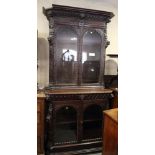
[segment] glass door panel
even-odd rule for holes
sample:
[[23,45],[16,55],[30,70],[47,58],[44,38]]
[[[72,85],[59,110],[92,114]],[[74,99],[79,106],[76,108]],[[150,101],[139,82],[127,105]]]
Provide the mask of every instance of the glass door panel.
[[95,30],[89,30],[91,31],[86,31],[83,38],[82,56],[82,83],[99,83],[100,64],[101,52],[101,35]]
[[102,136],[102,108],[100,106],[96,105],[92,105],[88,107],[87,107],[85,111],[84,110],[83,131],[83,139],[86,140],[90,139],[101,138]]
[[55,144],[63,143],[67,142],[71,142],[73,143],[77,141],[77,117],[76,110],[73,108],[69,106],[66,106],[60,109],[56,112],[56,123],[55,136],[54,138]]
[[61,85],[65,84],[70,85],[76,85],[77,81],[77,70],[78,65],[77,56],[77,35],[73,28],[71,27],[59,26],[56,33],[56,49],[57,49],[55,54],[56,68],[56,84],[61,84]]

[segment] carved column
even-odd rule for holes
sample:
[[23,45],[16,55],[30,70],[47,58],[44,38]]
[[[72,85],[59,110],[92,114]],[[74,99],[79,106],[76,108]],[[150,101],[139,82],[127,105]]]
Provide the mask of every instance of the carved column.
[[54,49],[55,43],[54,42],[55,32],[54,25],[54,21],[51,17],[50,19],[49,24],[49,35],[48,39],[49,43],[49,58],[50,56],[49,63],[49,71],[50,69],[49,74],[49,81],[51,79],[50,83],[53,85],[54,83],[54,78],[55,80],[54,74],[55,76],[54,69],[55,64],[54,57],[55,57],[54,54]]

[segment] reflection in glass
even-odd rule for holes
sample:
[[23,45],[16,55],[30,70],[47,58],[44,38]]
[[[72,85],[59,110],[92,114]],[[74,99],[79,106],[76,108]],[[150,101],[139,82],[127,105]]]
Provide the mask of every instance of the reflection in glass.
[[56,40],[56,44],[57,48],[56,57],[57,62],[56,65],[57,68],[56,73],[56,83],[59,84],[76,84],[77,80],[77,43],[77,36],[73,29],[70,27],[60,27],[56,34],[57,39]]
[[71,50],[63,49],[63,52],[62,57],[63,61],[77,61],[77,52],[75,50]]
[[82,57],[82,82],[85,83],[98,83],[99,81],[100,62],[101,52],[101,38],[100,34],[96,31],[87,31],[84,35],[83,40]]

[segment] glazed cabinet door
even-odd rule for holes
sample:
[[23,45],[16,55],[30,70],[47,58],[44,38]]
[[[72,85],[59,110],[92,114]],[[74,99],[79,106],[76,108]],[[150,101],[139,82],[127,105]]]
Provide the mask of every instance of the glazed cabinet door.
[[94,85],[98,85],[102,83],[103,83],[103,76],[104,66],[103,62],[104,58],[104,54],[103,37],[103,33],[101,29],[85,28],[83,30],[82,47],[82,84],[85,85],[89,84]]
[[58,145],[69,144],[77,143],[78,139],[78,112],[77,110],[79,105],[79,101],[73,101],[70,100],[66,101],[53,101],[53,106],[55,110],[53,112],[53,118],[54,116],[53,125],[53,130],[54,134],[53,138],[54,142],[54,145]]
[[54,58],[55,64],[54,68],[55,72],[55,84],[58,85],[75,85],[77,84],[78,64],[78,49],[77,44],[78,40],[77,33],[75,27],[71,26],[59,25],[58,24],[56,30],[56,35],[55,44],[56,46],[54,54],[55,54]]

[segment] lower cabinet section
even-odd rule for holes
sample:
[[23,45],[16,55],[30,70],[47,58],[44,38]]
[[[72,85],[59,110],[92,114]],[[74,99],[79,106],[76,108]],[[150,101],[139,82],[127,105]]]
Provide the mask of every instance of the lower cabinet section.
[[88,149],[94,148],[103,146],[102,145],[102,126],[104,123],[102,113],[103,110],[106,110],[112,108],[112,95],[111,91],[110,93],[103,93],[97,94],[99,93],[87,94],[47,94],[48,95],[48,99],[46,104],[47,108],[46,121],[47,130],[46,149],[47,152],[55,152],[71,150]]

